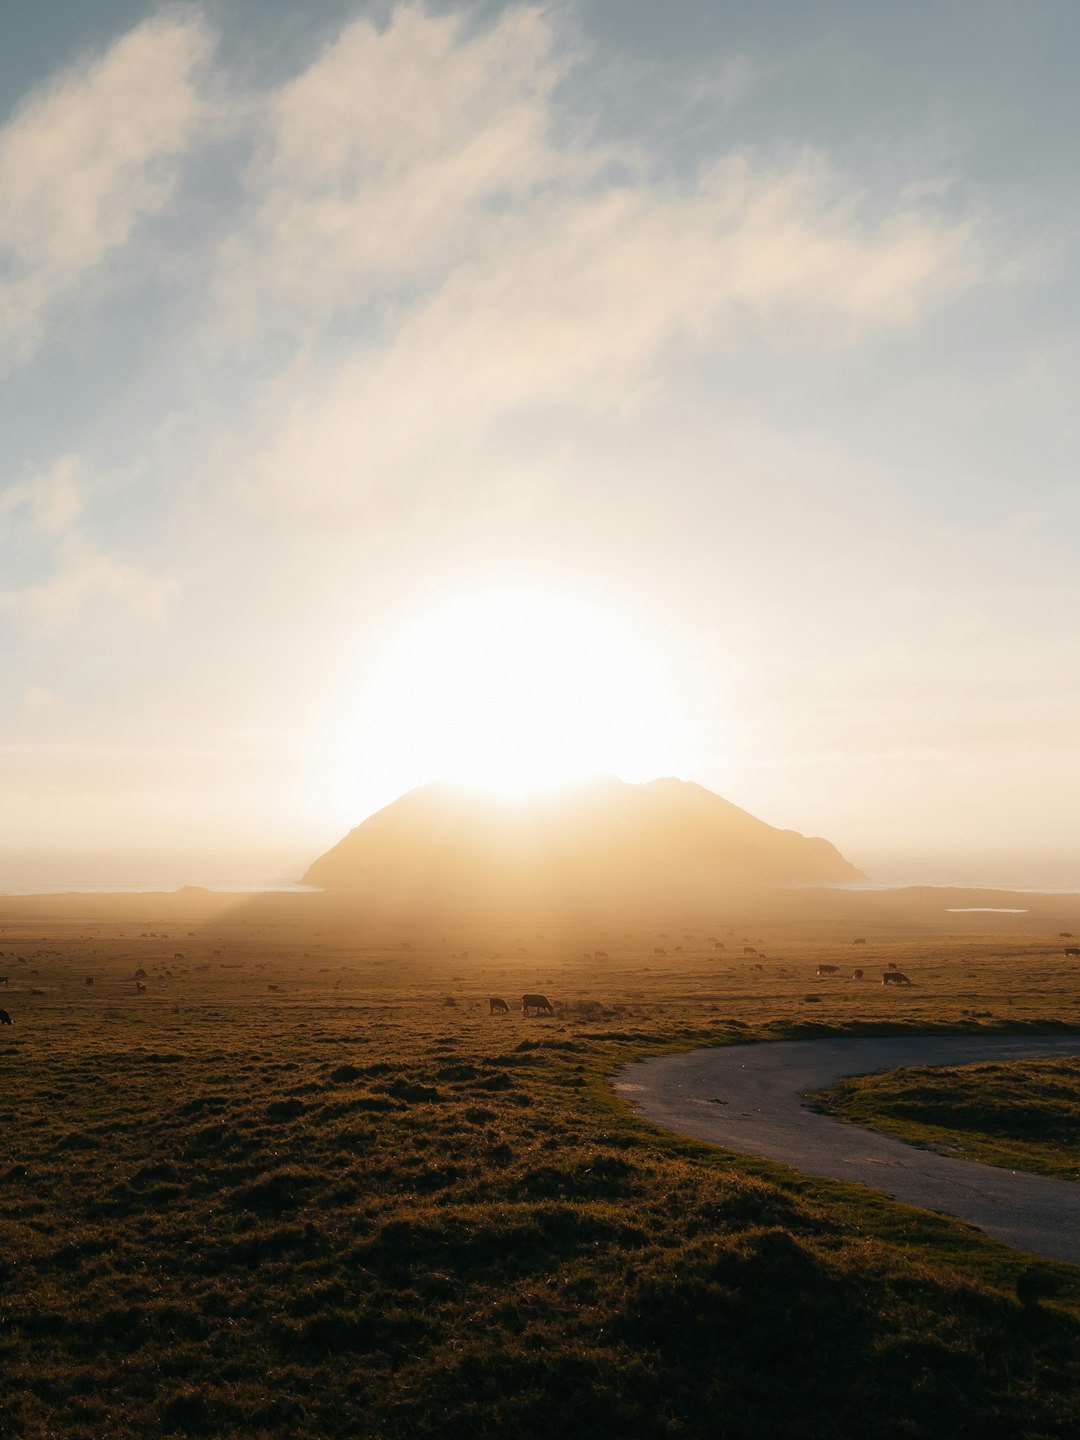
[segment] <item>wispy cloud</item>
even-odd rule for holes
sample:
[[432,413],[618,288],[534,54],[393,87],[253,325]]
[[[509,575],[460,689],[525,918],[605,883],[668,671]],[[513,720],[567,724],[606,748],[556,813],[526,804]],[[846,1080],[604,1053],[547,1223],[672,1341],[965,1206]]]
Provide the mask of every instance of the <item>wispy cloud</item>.
[[140,223],[166,207],[177,187],[180,159],[188,149],[207,110],[198,77],[212,47],[209,32],[199,15],[150,19],[123,36],[102,55],[84,59],[29,96],[0,132],[0,371],[26,360],[43,341],[60,304],[130,240]]
[[246,177],[251,209],[222,251],[217,292],[224,318],[246,338],[251,330],[281,325],[306,332],[335,314],[354,312],[431,283],[468,257],[487,250],[510,216],[540,188],[581,172],[581,163],[551,140],[552,96],[561,68],[550,23],[537,8],[512,9],[479,34],[467,33],[462,15],[433,17],[414,4],[398,8],[384,29],[358,19],[304,72],[270,95],[254,113],[255,155]]
[[121,603],[135,618],[156,617],[174,586],[169,578],[154,576],[133,561],[101,547],[87,532],[83,520],[101,483],[87,476],[78,457],[62,456],[51,466],[26,476],[0,495],[0,542],[24,549],[34,546],[38,552],[37,578],[22,584],[0,588],[0,607],[38,627],[53,628],[84,617],[87,607],[101,599]]
[[4,535],[20,516],[26,528],[40,535],[59,537],[72,529],[84,511],[87,502],[88,486],[77,456],[66,455],[58,457],[51,466],[24,476],[0,493],[0,539]]
[[267,98],[257,117],[260,151],[247,176],[249,207],[220,254],[215,291],[219,322],[237,343],[257,344],[259,335],[291,335],[300,353],[264,390],[265,408],[241,443],[249,489],[268,503],[363,503],[372,494],[419,479],[436,464],[444,480],[459,462],[477,476],[478,448],[502,418],[555,404],[588,411],[625,407],[639,386],[656,384],[670,346],[730,349],[747,334],[829,348],[917,321],[936,301],[964,290],[984,273],[976,222],[948,217],[930,196],[905,191],[870,215],[856,186],[819,154],[805,152],[779,163],[746,151],[720,157],[688,179],[672,180],[648,154],[612,151],[566,120],[558,86],[575,64],[546,11],[513,9],[477,35],[455,17],[434,17],[408,5],[384,28],[358,20],[301,75]]
[[[141,220],[169,210],[214,94],[246,125],[249,159],[236,160],[239,200],[201,233],[186,234],[187,275],[201,277],[184,343],[200,354],[199,405],[212,412],[215,385],[246,373],[259,378],[222,407],[213,430],[192,425],[202,453],[172,457],[176,474],[199,472],[202,520],[224,494],[287,517],[305,509],[360,515],[380,506],[483,504],[505,474],[536,469],[544,437],[527,457],[506,455],[505,427],[559,409],[575,417],[619,419],[643,392],[670,386],[670,357],[734,351],[744,338],[828,349],[915,322],[941,298],[960,292],[983,273],[977,224],[948,217],[932,196],[904,190],[869,214],[856,184],[812,151],[775,160],[747,151],[719,156],[692,175],[673,176],[661,157],[601,143],[564,103],[563,89],[580,58],[547,8],[506,8],[489,25],[404,4],[381,25],[357,18],[303,72],[261,93],[244,93],[237,77],[210,71],[211,34],[196,11],[149,20],[31,96],[0,133],[0,258],[1,365],[29,355],[62,305],[105,260],[132,243]],[[15,482],[0,503],[0,535],[17,522],[47,557],[32,581],[3,591],[0,600],[40,623],[60,624],[93,599],[108,598],[154,613],[171,589],[132,558],[95,542],[93,465],[64,457]]]

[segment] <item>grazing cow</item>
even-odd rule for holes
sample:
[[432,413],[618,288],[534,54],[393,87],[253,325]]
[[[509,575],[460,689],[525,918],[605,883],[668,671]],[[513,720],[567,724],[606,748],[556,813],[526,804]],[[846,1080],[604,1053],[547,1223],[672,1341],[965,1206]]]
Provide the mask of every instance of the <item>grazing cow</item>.
[[1064,947],[1063,954],[1067,957],[1075,957],[1080,956],[1080,948],[1076,947]]
[[1073,932],[1059,932],[1059,938],[1064,939],[1070,939],[1074,938]]
[[683,953],[683,946],[679,945],[674,947],[675,953]]
[[727,948],[724,943],[716,940],[713,944],[713,949],[717,951],[723,951]]
[[147,973],[144,968],[139,966],[134,973],[134,978],[137,980],[145,979],[147,977]]
[[593,958],[590,952],[583,952],[583,960],[589,961]]
[[756,948],[752,946],[745,946],[743,949],[743,954],[755,956],[759,953]]
[[6,1009],[0,1009],[0,1025],[10,1025],[13,1023],[10,1015]]
[[84,983],[86,987],[90,987],[94,985],[94,977],[89,977],[88,975],[85,979]]
[[145,983],[141,981],[136,981],[136,993],[146,993],[147,987]]
[[654,956],[659,956],[661,957],[666,956],[666,950],[658,947],[654,947],[653,952]]
[[5,986],[9,984],[9,976],[0,976],[0,985]]
[[753,971],[758,972],[763,972],[764,968],[760,963],[755,963],[752,967]]
[[594,958],[598,960],[605,960],[609,958],[607,952],[603,950],[598,950],[594,952]]
[[174,961],[179,961],[184,959],[185,957],[182,952],[174,952],[173,957]]
[[883,985],[891,984],[900,985],[913,985],[911,979],[902,972],[896,969],[893,969],[883,972],[882,981]]
[[489,997],[489,1014],[509,1014],[509,1007],[506,1001],[499,997]]
[[888,969],[891,971],[897,971],[898,968],[895,962],[888,962]]
[[838,969],[837,965],[820,964],[817,968],[816,975],[820,977],[837,974]]
[[554,1009],[551,1001],[543,994],[527,993],[522,995],[522,1014],[527,1015],[531,1012],[554,1015]]
[[864,972],[862,968],[857,968],[853,970],[851,980],[860,980],[864,978]]
[[280,986],[276,984],[269,984],[268,987],[268,991],[273,992],[280,992]]
[[866,937],[857,937],[851,942],[853,946],[864,945],[866,944]]

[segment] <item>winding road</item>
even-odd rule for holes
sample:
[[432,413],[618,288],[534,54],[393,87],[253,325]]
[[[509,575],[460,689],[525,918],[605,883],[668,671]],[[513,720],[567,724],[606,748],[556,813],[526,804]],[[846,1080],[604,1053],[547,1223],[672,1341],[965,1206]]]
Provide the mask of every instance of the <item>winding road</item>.
[[1080,1263],[1080,1183],[996,1167],[936,1153],[836,1119],[807,1107],[806,1096],[848,1076],[886,1071],[902,1066],[938,1066],[1079,1055],[1080,1036],[999,1036],[1001,1035],[819,1040],[708,1048],[634,1062],[618,1071],[613,1086],[639,1116],[679,1133],[789,1165],[803,1173],[866,1184],[909,1204],[958,1217],[1013,1247],[1050,1259]]

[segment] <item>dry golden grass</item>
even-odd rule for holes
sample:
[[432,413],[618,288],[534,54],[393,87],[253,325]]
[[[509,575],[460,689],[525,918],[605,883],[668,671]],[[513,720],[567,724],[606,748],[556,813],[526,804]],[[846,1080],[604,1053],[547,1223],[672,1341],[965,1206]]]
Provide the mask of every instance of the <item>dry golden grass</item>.
[[[623,1059],[667,1047],[826,1031],[909,1027],[1051,1026],[1080,1023],[1073,968],[1060,954],[1053,917],[1045,931],[963,934],[952,916],[933,934],[917,909],[880,925],[746,908],[709,925],[681,922],[415,927],[367,924],[323,905],[142,898],[128,902],[7,903],[0,912],[2,996],[16,1023],[0,1032],[6,1159],[0,1174],[0,1431],[29,1440],[157,1434],[244,1436],[711,1435],[806,1435],[1068,1435],[1080,1425],[1074,1366],[1080,1355],[1080,1286],[1072,1269],[1030,1262],[956,1223],[657,1132],[630,1117],[605,1080]],[[561,1002],[556,1019],[487,1015],[490,994],[516,1005],[527,988]],[[866,980],[814,978],[820,962],[863,967]],[[879,984],[890,960],[917,982],[909,991]]]

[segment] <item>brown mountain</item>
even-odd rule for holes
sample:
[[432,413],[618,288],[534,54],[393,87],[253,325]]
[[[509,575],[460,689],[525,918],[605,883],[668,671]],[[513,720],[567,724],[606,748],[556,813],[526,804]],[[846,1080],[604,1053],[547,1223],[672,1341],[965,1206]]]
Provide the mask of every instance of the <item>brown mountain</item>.
[[659,779],[640,786],[605,777],[522,804],[433,784],[410,792],[364,821],[310,867],[302,880],[376,909],[412,913],[501,911],[508,908],[590,910],[611,905],[641,909],[706,899],[717,887],[843,882],[863,877],[828,841],[774,828],[699,785],[674,779]]

